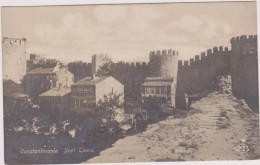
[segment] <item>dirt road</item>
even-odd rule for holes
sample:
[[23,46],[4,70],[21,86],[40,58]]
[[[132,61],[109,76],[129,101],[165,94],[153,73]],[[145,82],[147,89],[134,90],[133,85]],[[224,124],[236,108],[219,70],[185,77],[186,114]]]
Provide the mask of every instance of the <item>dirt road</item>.
[[192,104],[189,112],[180,111],[174,115],[169,117],[165,120],[155,124],[149,125],[147,129],[144,132],[118,140],[112,147],[101,152],[100,155],[89,160],[87,162],[97,163],[110,162],[136,162],[159,161],[204,160],[220,160],[259,159],[260,154],[259,141],[259,124],[258,115],[251,111],[249,107],[242,100],[238,100],[229,94],[215,92],[208,95],[208,96]]

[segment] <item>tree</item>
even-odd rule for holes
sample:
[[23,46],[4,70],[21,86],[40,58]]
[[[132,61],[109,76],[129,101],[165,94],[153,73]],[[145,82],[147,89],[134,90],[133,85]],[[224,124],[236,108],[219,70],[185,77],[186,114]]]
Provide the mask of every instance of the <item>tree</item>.
[[101,127],[105,128],[109,133],[119,132],[118,131],[120,130],[119,125],[118,118],[124,113],[123,106],[124,108],[124,103],[122,100],[122,94],[116,94],[112,92],[104,96],[104,98],[99,100],[96,109],[97,109],[97,113],[100,119],[101,125]]
[[109,63],[106,63],[98,68],[97,73],[96,72],[97,76],[111,76],[112,74],[113,65],[112,67],[113,63],[111,62],[107,62]]

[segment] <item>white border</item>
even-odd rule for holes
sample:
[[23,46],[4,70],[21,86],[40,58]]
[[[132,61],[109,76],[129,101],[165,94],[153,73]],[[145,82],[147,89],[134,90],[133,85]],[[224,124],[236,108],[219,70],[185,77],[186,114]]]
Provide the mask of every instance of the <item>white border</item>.
[[[0,2],[0,6],[36,6],[59,5],[72,5],[95,4],[119,4],[140,3],[159,3],[182,2],[211,2],[234,1],[255,1],[253,0],[65,0],[29,0],[1,0]],[[150,162],[152,163],[116,163],[119,165],[134,165],[141,164],[146,165],[167,164],[175,165],[179,164],[188,165],[209,165],[207,164],[214,165],[243,165],[247,164],[254,165],[260,164],[260,160],[252,160],[248,161],[205,161],[183,162],[174,162],[156,163]],[[0,131],[1,129],[0,136],[0,164],[4,164],[4,154],[3,156],[4,151],[3,120],[3,111],[1,111],[0,114]],[[257,33],[259,33],[260,22],[259,20],[260,16],[260,12],[258,10],[260,9],[260,5],[258,1],[259,0],[255,0],[257,1]],[[0,109],[3,110],[3,92],[2,81],[1,81],[0,85],[0,104],[1,108]],[[1,65],[0,70],[0,81],[1,79],[2,80],[2,57],[1,55],[0,61]],[[2,39],[2,34],[1,27],[0,25],[0,30],[1,32],[0,35]],[[260,73],[260,66],[258,66],[258,73]],[[260,42],[258,42],[258,47],[260,47]],[[0,52],[2,52],[2,47],[0,47]],[[107,163],[107,165],[112,165],[112,163]],[[260,60],[258,57],[258,65]],[[259,82],[259,87],[260,85],[260,80]],[[1,9],[0,7],[0,11],[1,13]],[[0,20],[1,22],[1,18],[0,16]]]
[[254,0],[65,0],[54,0],[56,1],[48,0],[2,0],[0,3],[1,6],[30,6],[49,5],[71,5],[90,4],[118,4],[137,3],[156,3],[183,2],[212,2],[231,1],[256,1]]

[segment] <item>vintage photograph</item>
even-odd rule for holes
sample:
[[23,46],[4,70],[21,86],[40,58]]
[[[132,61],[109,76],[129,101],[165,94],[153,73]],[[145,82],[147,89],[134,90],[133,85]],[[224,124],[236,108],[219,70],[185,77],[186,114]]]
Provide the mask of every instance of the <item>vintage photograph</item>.
[[192,2],[186,3],[174,2],[162,3],[102,4],[27,6],[1,6],[3,101],[4,141],[4,158],[6,164],[54,164],[154,162],[246,160],[260,160],[259,121],[258,63],[257,32],[257,9],[255,1],[234,2]]

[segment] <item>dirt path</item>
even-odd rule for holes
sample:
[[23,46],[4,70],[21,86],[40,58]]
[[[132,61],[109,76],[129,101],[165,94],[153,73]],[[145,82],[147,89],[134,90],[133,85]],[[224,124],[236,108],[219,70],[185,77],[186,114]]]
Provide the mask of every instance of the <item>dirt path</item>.
[[253,113],[242,100],[238,100],[229,94],[222,94],[215,92],[192,104],[190,112],[179,112],[177,116],[170,116],[165,120],[155,124],[149,125],[145,132],[144,132],[118,140],[112,147],[101,152],[100,155],[89,160],[87,162],[97,163],[110,162],[136,162],[159,161],[170,161],[193,160],[220,160],[259,159],[260,152],[259,145],[259,125],[258,114]]

